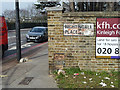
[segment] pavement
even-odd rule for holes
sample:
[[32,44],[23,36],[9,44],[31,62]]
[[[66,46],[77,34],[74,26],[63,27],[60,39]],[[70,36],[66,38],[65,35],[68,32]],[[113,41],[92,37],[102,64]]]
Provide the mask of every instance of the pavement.
[[8,70],[2,73],[5,75],[3,79],[2,77],[2,88],[58,88],[56,83],[53,77],[51,76],[53,75],[49,75],[48,60],[48,48],[47,46],[45,50],[40,51],[32,56],[28,58],[28,61],[23,63],[19,63],[15,66]]

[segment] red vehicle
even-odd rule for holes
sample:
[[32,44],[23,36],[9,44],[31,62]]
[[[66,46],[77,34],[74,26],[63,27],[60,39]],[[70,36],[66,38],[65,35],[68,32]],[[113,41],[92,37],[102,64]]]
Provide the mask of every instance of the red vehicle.
[[4,53],[8,48],[8,32],[6,23],[5,18],[4,16],[0,16],[0,53],[3,58]]

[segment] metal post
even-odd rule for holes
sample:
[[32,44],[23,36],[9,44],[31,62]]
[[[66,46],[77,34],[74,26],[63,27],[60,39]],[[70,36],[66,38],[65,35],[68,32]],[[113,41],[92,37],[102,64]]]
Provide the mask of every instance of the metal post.
[[16,14],[16,44],[17,50],[16,48],[17,54],[17,60],[20,61],[21,57],[21,43],[20,30],[20,25],[19,12],[19,1],[17,0],[15,0]]

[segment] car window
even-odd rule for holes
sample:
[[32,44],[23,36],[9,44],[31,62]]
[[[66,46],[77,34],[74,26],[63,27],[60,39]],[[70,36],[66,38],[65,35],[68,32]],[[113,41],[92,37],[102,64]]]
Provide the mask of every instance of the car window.
[[29,32],[37,32],[41,33],[44,32],[45,29],[43,28],[34,28]]

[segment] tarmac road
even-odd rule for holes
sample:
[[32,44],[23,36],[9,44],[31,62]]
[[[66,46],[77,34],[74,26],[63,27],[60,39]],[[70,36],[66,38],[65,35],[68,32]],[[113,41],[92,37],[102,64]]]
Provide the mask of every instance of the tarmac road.
[[[14,30],[8,30],[8,43],[9,49],[14,48],[12,47],[16,46],[16,31]],[[26,43],[26,39],[25,36],[30,29],[21,29],[21,43],[22,45]]]
[[[2,61],[4,63],[8,61],[15,60],[16,58],[16,34],[15,30],[8,30],[8,49],[5,53],[4,57]],[[28,29],[21,29],[21,47],[22,57],[25,57],[30,55],[34,52],[33,51],[35,52],[35,47],[40,46],[40,45],[46,43],[44,42],[38,43],[30,42],[26,42],[26,37],[25,37],[27,33],[30,29],[31,28],[26,28]]]
[[[16,49],[16,31],[14,30],[8,30],[8,50]],[[25,47],[25,43],[27,45],[26,38],[27,37],[25,37],[27,33],[30,29],[31,28],[26,28],[28,29],[21,29],[21,33],[20,31],[21,35],[21,46],[22,44],[21,48],[23,48],[23,44]],[[26,47],[27,47],[28,46],[26,46]]]

